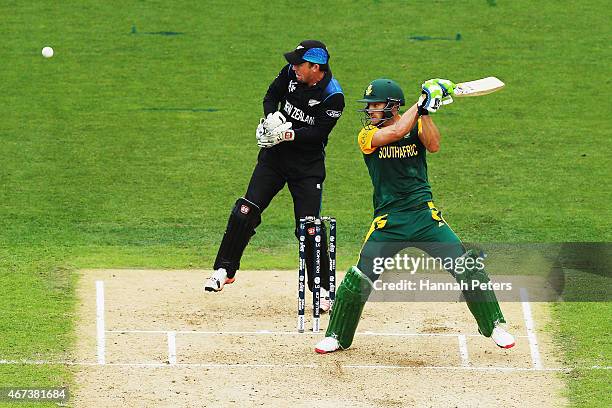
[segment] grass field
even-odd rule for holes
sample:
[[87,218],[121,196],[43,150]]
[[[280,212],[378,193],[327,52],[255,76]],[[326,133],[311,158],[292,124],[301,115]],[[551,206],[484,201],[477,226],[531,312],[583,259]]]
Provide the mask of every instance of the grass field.
[[[610,107],[610,33],[605,2],[475,0],[460,2],[334,1],[332,5],[287,2],[190,2],[5,2],[0,5],[0,58],[3,65],[0,88],[0,359],[58,359],[70,357],[74,343],[75,271],[84,267],[210,268],[233,201],[244,193],[257,153],[253,132],[261,112],[261,97],[284,62],[282,54],[307,37],[324,40],[330,49],[332,70],[344,88],[348,107],[332,135],[327,151],[328,174],[323,210],[339,219],[339,266],[343,269],[353,262],[371,216],[371,187],[355,141],[359,125],[356,101],[371,78],[392,77],[403,86],[408,99],[416,100],[421,81],[436,76],[460,81],[495,75],[507,82],[506,90],[489,97],[460,100],[434,116],[443,135],[441,153],[429,156],[429,171],[436,202],[453,228],[466,241],[527,242],[610,241]],[[610,303],[568,303],[555,305],[555,327],[568,366],[609,366],[612,355]],[[245,269],[288,269],[296,266],[290,196],[283,190],[264,215],[264,221],[242,261]],[[598,406],[611,394],[610,370],[576,371],[568,378],[568,395],[575,406]],[[0,386],[72,384],[72,369],[60,366],[0,366]],[[39,53],[44,45],[54,46],[56,56],[45,60]],[[414,40],[415,35],[450,39]]]

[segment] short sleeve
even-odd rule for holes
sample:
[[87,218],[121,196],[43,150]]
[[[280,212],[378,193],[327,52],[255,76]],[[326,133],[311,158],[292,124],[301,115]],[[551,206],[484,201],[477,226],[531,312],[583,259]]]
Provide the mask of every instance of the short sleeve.
[[360,132],[358,136],[358,143],[361,151],[365,154],[370,154],[374,152],[377,147],[372,147],[372,140],[374,135],[379,129],[375,127],[369,127],[367,128],[363,128]]

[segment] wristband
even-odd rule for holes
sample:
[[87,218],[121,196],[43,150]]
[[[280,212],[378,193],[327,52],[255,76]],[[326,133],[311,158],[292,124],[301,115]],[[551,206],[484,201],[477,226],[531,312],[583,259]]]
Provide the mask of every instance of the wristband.
[[429,115],[429,111],[425,108],[419,106],[417,112],[419,116],[424,116]]

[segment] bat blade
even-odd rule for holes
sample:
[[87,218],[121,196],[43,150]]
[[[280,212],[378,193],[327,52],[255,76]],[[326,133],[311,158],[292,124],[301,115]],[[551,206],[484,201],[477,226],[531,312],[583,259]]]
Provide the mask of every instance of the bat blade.
[[488,77],[482,79],[466,82],[458,83],[454,91],[454,96],[459,97],[465,97],[480,96],[492,93],[501,89],[505,86],[504,82],[495,77]]

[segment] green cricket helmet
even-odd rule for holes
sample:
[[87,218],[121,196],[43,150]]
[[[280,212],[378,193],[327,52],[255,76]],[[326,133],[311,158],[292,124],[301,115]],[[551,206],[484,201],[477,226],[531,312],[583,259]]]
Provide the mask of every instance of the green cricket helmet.
[[400,86],[393,80],[384,78],[380,78],[372,81],[365,90],[363,98],[358,100],[358,102],[368,103],[379,102],[386,102],[384,109],[368,109],[368,105],[359,111],[364,112],[364,127],[372,124],[371,123],[370,112],[383,111],[383,119],[377,123],[378,128],[385,122],[393,117],[392,109],[396,106],[405,106],[405,100],[403,92]]

